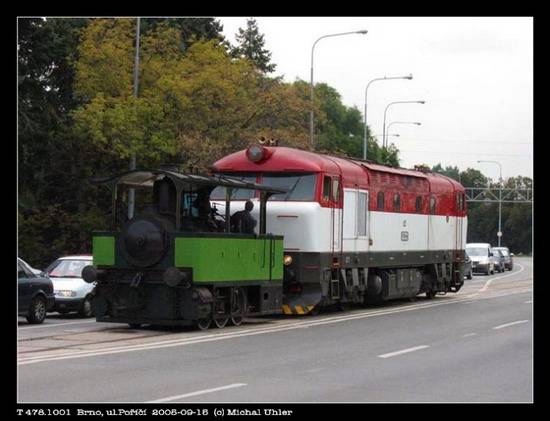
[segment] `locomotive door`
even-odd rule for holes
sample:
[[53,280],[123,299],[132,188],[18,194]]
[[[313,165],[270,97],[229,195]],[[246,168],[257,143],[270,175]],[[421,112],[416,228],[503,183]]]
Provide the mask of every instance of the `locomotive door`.
[[328,223],[328,233],[329,240],[328,247],[331,254],[338,253],[340,252],[341,244],[341,227],[342,219],[340,205],[341,195],[340,190],[341,186],[339,177],[324,176],[323,181],[323,188],[322,201],[330,213]]
[[343,200],[341,192],[341,183],[339,177],[332,177],[331,180],[331,221],[332,243],[332,253],[341,253],[342,244],[343,218],[340,202]]

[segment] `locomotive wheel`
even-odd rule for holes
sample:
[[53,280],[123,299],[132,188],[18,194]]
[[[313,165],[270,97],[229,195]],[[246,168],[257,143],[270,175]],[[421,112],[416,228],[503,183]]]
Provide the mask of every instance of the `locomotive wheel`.
[[221,329],[225,327],[229,320],[229,317],[225,317],[221,318],[215,318],[214,321],[216,327]]
[[200,330],[205,331],[210,327],[212,320],[211,318],[202,318],[204,319],[199,319],[197,322],[197,326]]
[[246,296],[244,290],[241,288],[235,288],[233,291],[233,298],[230,321],[235,326],[241,326],[243,319],[243,314],[245,313],[246,305]]

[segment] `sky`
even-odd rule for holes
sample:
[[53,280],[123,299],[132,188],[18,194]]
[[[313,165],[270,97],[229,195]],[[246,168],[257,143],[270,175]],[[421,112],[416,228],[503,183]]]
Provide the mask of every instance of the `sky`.
[[[389,143],[394,143],[400,151],[401,166],[409,168],[416,164],[457,166],[461,169],[476,168],[490,178],[499,179],[499,165],[492,163],[476,163],[480,160],[498,161],[501,165],[503,178],[520,175],[532,177],[533,171],[533,19],[528,17],[287,17],[254,17],[265,40],[265,46],[272,54],[272,62],[278,66],[272,76],[282,76],[287,83],[299,79],[310,81],[311,51],[314,41],[323,35],[362,30],[368,30],[367,35],[355,34],[325,38],[317,43],[314,50],[314,81],[327,83],[339,92],[345,105],[364,111],[366,85],[374,78],[413,75],[413,80],[389,80],[373,82],[367,91],[367,121],[372,134],[382,134],[385,108],[390,102],[425,100],[425,104],[394,104],[388,108],[386,122],[420,122],[421,126],[410,124],[394,124],[390,129]],[[236,44],[235,35],[240,27],[246,27],[247,17],[218,17],[224,28],[223,33],[231,43]]]

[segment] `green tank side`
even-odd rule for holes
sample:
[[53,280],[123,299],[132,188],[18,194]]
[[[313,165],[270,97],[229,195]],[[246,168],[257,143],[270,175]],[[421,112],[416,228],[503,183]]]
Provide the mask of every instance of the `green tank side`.
[[93,263],[94,266],[114,266],[115,262],[115,237],[111,235],[94,235],[92,241]]
[[208,238],[180,237],[175,239],[175,267],[193,267],[193,282],[212,282],[265,280],[282,281],[283,275],[283,239]]

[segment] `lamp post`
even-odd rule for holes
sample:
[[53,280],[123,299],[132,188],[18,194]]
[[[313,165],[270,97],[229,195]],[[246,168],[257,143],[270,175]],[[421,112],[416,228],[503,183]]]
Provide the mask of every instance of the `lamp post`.
[[311,103],[310,118],[310,139],[311,147],[314,148],[314,113],[313,108],[314,98],[313,75],[313,69],[314,49],[317,43],[322,39],[330,37],[340,36],[354,34],[367,34],[368,30],[359,30],[361,31],[356,31],[340,33],[330,34],[319,37],[314,43],[312,47],[311,54],[311,69],[310,92]]
[[421,104],[425,104],[425,100],[419,100],[415,101],[397,101],[389,103],[386,107],[384,113],[383,134],[383,147],[385,147],[386,143],[386,135],[385,137],[386,129],[386,117],[387,111],[390,106],[395,104],[414,103]]
[[387,77],[386,76],[379,78],[372,79],[367,85],[365,89],[365,94],[364,117],[364,134],[363,155],[363,159],[366,160],[367,158],[367,147],[368,137],[367,114],[367,101],[368,89],[371,83],[378,81],[386,80],[405,79],[411,80],[413,77],[411,73],[407,76],[403,76]]
[[[134,67],[134,95],[137,99],[138,94],[139,72],[139,60],[140,38],[140,19],[138,16],[136,26],[136,45]],[[128,219],[132,219],[134,214],[135,200],[135,191],[133,188],[128,190]],[[136,156],[134,152],[131,157],[129,169],[133,171],[136,167]]]
[[502,233],[501,228],[501,216],[502,194],[502,168],[501,164],[497,161],[485,160],[479,160],[476,162],[481,163],[493,163],[498,165],[499,167],[499,210],[498,231],[497,235],[498,241],[498,245],[500,248],[501,242]]
[[422,124],[419,122],[406,122],[396,121],[388,124],[387,127],[386,132],[387,130],[386,138],[390,136],[390,127],[395,124],[411,124],[420,126]]

